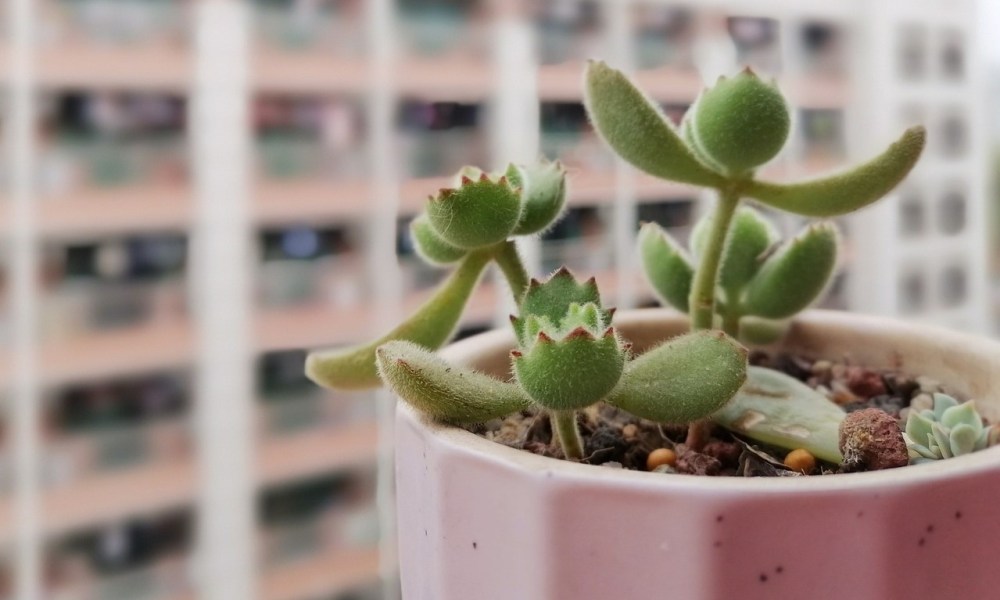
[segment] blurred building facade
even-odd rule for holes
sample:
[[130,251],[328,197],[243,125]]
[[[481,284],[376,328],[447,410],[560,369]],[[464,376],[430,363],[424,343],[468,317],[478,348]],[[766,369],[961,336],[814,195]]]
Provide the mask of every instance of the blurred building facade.
[[[678,123],[705,83],[744,64],[778,79],[796,111],[789,146],[764,175],[778,180],[816,175],[878,152],[908,124],[925,123],[930,131],[928,152],[908,182],[882,204],[842,221],[847,249],[827,306],[896,315],[986,332],[990,328],[986,284],[985,142],[971,0],[14,0],[0,45],[4,131],[13,140],[18,126],[27,125],[32,143],[15,149],[0,168],[9,198],[0,205],[0,220],[14,241],[5,245],[0,394],[9,407],[0,471],[0,597],[14,598],[30,576],[47,598],[220,598],[201,565],[197,539],[220,539],[211,521],[232,511],[235,577],[264,599],[381,598],[393,590],[377,583],[380,562],[391,572],[391,542],[383,543],[375,506],[377,404],[371,394],[325,394],[302,377],[304,348],[352,344],[380,331],[423,299],[443,274],[416,259],[406,225],[462,165],[558,158],[571,168],[567,217],[539,240],[526,240],[521,248],[537,273],[564,266],[596,276],[608,303],[622,307],[646,305],[653,301],[638,269],[633,242],[640,221],[656,221],[682,239],[711,200],[692,188],[655,180],[618,162],[588,124],[581,100],[581,77],[586,58],[600,57],[629,71]],[[463,335],[496,324],[510,309],[501,281],[489,279],[476,293],[463,320]],[[203,461],[231,468],[233,490],[244,489],[253,522],[239,527],[238,511],[221,504],[227,482],[206,481]],[[220,401],[211,390],[248,389],[246,398],[227,399],[228,417],[202,409]],[[242,239],[239,253],[206,255],[212,239]],[[241,117],[232,124],[218,111],[217,98],[232,93]],[[25,487],[35,490],[37,520],[21,523]],[[230,437],[248,435],[249,461],[234,459]],[[18,356],[30,351],[37,368],[21,370]],[[787,233],[802,222],[777,215]],[[245,352],[232,350],[230,340],[246,340]]]

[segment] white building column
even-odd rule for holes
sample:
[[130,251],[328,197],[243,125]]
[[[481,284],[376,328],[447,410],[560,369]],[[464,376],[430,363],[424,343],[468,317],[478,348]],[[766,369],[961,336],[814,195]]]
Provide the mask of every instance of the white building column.
[[190,122],[196,211],[191,241],[192,306],[197,330],[195,408],[198,471],[197,528],[195,552],[199,595],[206,600],[252,599],[256,597],[254,453],[252,351],[252,233],[250,219],[249,158],[250,143],[249,82],[249,6],[238,0],[203,0],[195,5],[195,69]]

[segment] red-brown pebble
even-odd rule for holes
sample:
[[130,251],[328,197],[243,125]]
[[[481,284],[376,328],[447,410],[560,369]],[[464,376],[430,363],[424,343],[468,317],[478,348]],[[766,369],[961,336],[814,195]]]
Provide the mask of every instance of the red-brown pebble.
[[880,470],[905,466],[909,463],[907,448],[896,418],[882,410],[870,408],[849,413],[841,424],[839,446],[844,458],[842,466],[845,471],[869,470]]
[[886,394],[887,392],[883,378],[876,372],[857,366],[848,367],[847,374],[847,386],[851,392],[864,398],[869,398]]

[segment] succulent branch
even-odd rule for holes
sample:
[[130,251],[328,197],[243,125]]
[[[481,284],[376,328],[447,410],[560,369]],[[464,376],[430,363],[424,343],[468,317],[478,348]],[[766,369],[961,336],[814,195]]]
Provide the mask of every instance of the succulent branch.
[[[807,216],[836,216],[861,208],[887,194],[910,172],[923,150],[926,132],[920,127],[909,129],[881,155],[846,172],[809,181],[787,184],[757,180],[755,171],[780,153],[789,135],[791,120],[788,104],[775,83],[762,81],[749,67],[730,79],[723,77],[698,97],[677,131],[656,106],[625,75],[601,62],[590,62],[586,71],[585,105],[597,132],[619,156],[643,171],[662,178],[716,189],[718,199],[714,212],[699,224],[692,235],[692,252],[688,254],[656,224],[645,224],[639,236],[640,255],[647,278],[662,301],[690,314],[692,329],[701,330],[721,325],[725,332],[746,341],[765,343],[781,338],[785,321],[815,301],[825,290],[836,263],[838,243],[837,229],[829,222],[810,225],[790,241],[779,245],[776,230],[757,212],[739,205],[745,196],[776,208]],[[769,403],[762,422],[782,422],[786,405]],[[815,444],[831,458],[836,452],[836,434],[828,439]],[[723,415],[716,420],[735,428],[738,420]],[[697,440],[699,427],[693,427],[689,439]],[[744,405],[755,398],[743,392]],[[805,447],[799,439],[790,449]]]
[[332,389],[362,389],[376,387],[380,384],[376,367],[376,349],[385,343],[396,340],[409,341],[430,349],[437,349],[450,339],[483,272],[490,262],[496,262],[509,282],[515,301],[519,302],[527,286],[527,273],[510,237],[544,230],[562,213],[566,194],[565,171],[559,163],[544,162],[537,165],[522,166],[510,165],[504,174],[487,174],[474,167],[464,167],[456,177],[455,187],[442,189],[428,200],[426,211],[412,221],[410,230],[418,255],[430,264],[440,266],[457,263],[455,270],[426,303],[405,321],[378,339],[360,346],[310,353],[306,365],[306,374],[316,383]]
[[593,61],[588,64],[585,85],[585,107],[598,133],[617,154],[640,169],[657,177],[698,185],[717,187],[724,185],[725,178],[705,165],[679,135],[655,103],[629,81],[625,75],[601,62]]
[[[716,299],[713,322],[720,323],[727,333],[747,343],[769,343],[780,337],[785,327],[785,321],[820,298],[831,280],[838,255],[839,237],[836,227],[829,221],[808,225],[792,239],[782,243],[774,225],[754,208],[740,207],[734,215],[722,253],[713,295]],[[644,224],[639,236],[642,264],[647,279],[662,301],[684,312],[688,306],[685,292],[691,288],[693,275],[700,266],[706,241],[714,224],[715,216],[708,216],[697,223],[691,235],[690,253],[684,252],[670,234],[654,223]]]
[[438,348],[450,338],[473,291],[490,259],[490,255],[485,252],[472,252],[462,260],[458,267],[425,303],[408,319],[377,340],[356,347],[310,353],[306,362],[306,374],[313,381],[321,386],[333,389],[365,389],[378,386],[379,382],[375,361],[375,351],[380,345],[393,340],[406,340],[428,348]]

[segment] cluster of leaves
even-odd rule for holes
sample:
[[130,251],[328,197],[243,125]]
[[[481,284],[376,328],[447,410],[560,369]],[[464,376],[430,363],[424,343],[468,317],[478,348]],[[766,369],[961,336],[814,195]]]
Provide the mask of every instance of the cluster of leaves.
[[991,428],[985,426],[974,402],[970,400],[960,405],[953,397],[937,392],[933,397],[933,408],[920,411],[913,410],[909,413],[904,434],[912,463],[928,462],[963,455],[986,448],[990,443]]
[[[750,207],[739,207],[735,213],[721,259],[717,282],[714,322],[729,334],[747,343],[770,343],[786,330],[787,320],[816,301],[829,285],[837,260],[839,238],[836,226],[829,221],[809,225],[793,238],[782,243],[775,227],[758,211]],[[644,272],[660,300],[683,312],[688,312],[690,291],[695,268],[704,252],[707,236],[712,226],[713,215],[706,215],[692,230],[689,254],[657,223],[644,223],[639,234],[640,255]]]
[[[488,174],[474,168],[463,169],[455,185],[430,198],[425,213],[413,222],[411,233],[421,256],[433,264],[457,265],[453,274],[424,306],[386,336],[360,347],[311,355],[306,367],[310,378],[330,388],[352,388],[376,386],[379,375],[403,400],[440,419],[454,423],[480,422],[535,405],[550,411],[566,456],[579,458],[581,453],[574,412],[601,400],[655,421],[687,423],[708,417],[745,435],[792,448],[805,448],[830,461],[838,457],[836,430],[844,413],[829,401],[780,373],[747,367],[745,350],[731,338],[752,342],[769,341],[782,333],[784,322],[816,300],[829,282],[837,258],[838,234],[832,223],[814,223],[783,244],[773,227],[759,212],[739,204],[746,197],[773,208],[811,217],[830,217],[856,210],[882,197],[906,176],[924,148],[924,129],[913,127],[879,156],[846,172],[806,182],[783,184],[757,179],[755,170],[776,156],[785,145],[792,122],[787,104],[777,87],[747,70],[704,91],[677,130],[654,104],[620,72],[594,61],[586,72],[585,105],[596,130],[617,154],[640,169],[660,178],[715,189],[719,197],[715,212],[700,222],[692,236],[690,254],[655,224],[646,224],[639,236],[645,273],[662,300],[690,314],[693,331],[634,358],[611,326],[612,312],[602,307],[594,281],[581,283],[562,270],[543,283],[529,279],[510,237],[536,233],[550,226],[562,211],[566,193],[565,173],[558,163],[510,167],[502,174]],[[482,271],[495,261],[510,284],[520,312],[512,321],[518,347],[511,355],[512,379],[503,381],[447,364],[431,353],[448,339]]]
[[518,346],[511,353],[512,380],[500,380],[451,364],[418,345],[404,341],[388,342],[378,349],[378,368],[383,380],[406,402],[443,421],[458,424],[479,423],[536,405],[551,412],[556,432],[567,458],[583,458],[583,446],[576,428],[576,411],[603,401],[647,419],[663,422],[684,423],[706,417],[724,405],[743,384],[746,376],[746,350],[719,332],[702,331],[674,338],[635,358],[612,327],[613,310],[603,309],[595,280],[579,282],[564,268],[542,283],[532,279],[520,304],[520,315],[511,319]]
[[379,386],[380,381],[376,369],[375,352],[380,345],[393,340],[404,340],[435,350],[450,339],[468,301],[486,267],[493,261],[501,267],[517,296],[521,294],[527,278],[511,237],[542,232],[560,216],[565,204],[566,190],[565,171],[561,164],[544,162],[529,166],[509,165],[504,174],[488,174],[474,168],[465,168],[457,175],[454,187],[441,189],[436,196],[429,196],[425,211],[412,221],[410,231],[418,254],[429,264],[440,266],[457,265],[451,275],[436,291],[434,295],[409,318],[380,338],[357,347],[312,353],[306,364],[307,375],[319,384],[332,389],[365,389]]

